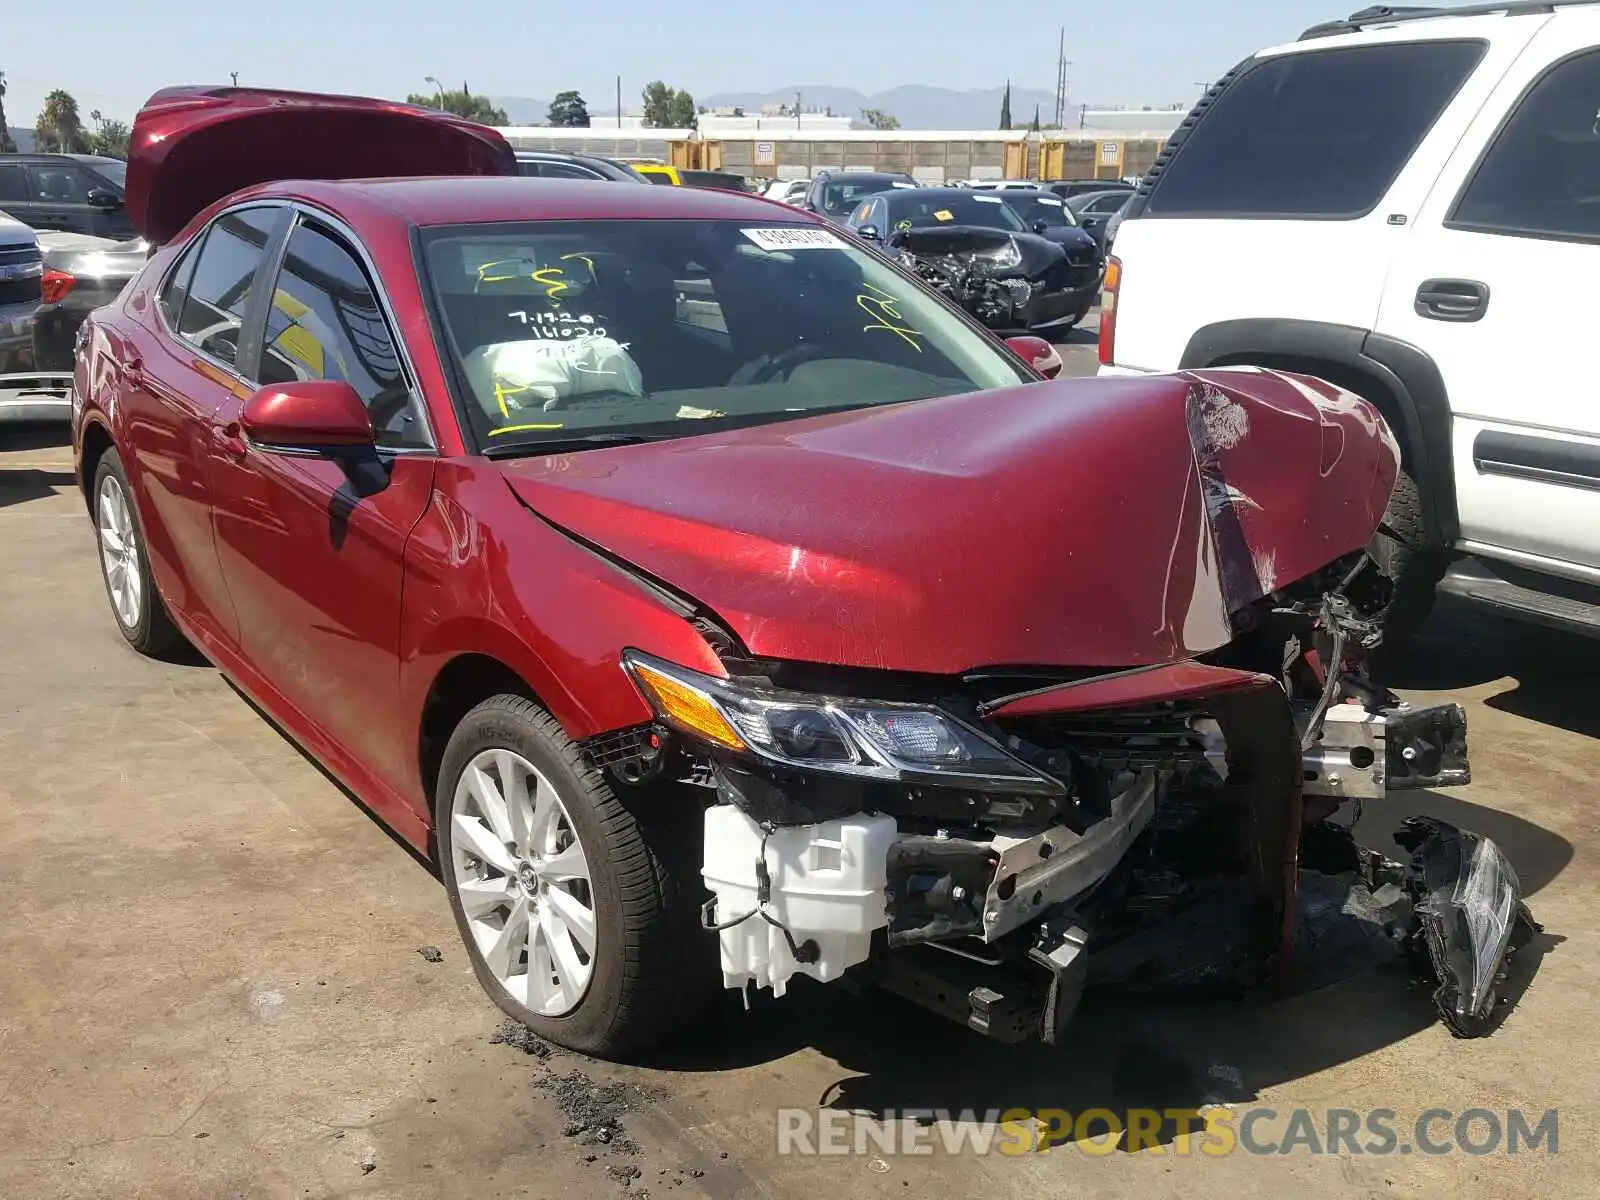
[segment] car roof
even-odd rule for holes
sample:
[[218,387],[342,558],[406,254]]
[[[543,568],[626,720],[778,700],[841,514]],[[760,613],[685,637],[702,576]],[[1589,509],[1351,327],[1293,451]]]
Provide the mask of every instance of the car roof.
[[105,155],[70,153],[57,153],[21,152],[15,153],[0,154],[0,161],[43,162],[69,161],[88,163],[124,162],[113,156]]
[[232,204],[248,199],[301,199],[322,206],[352,221],[396,219],[410,225],[424,226],[540,220],[625,219],[721,219],[760,222],[822,222],[794,208],[747,193],[706,189],[616,188],[610,181],[527,178],[520,176],[442,176],[436,177],[333,181],[284,181],[249,189],[233,196]]

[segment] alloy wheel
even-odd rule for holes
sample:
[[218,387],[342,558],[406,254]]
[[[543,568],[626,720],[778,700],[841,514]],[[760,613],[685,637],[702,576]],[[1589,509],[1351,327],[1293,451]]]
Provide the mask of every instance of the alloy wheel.
[[123,627],[131,630],[138,626],[143,598],[138,541],[128,501],[121,483],[114,474],[107,474],[102,480],[98,492],[97,513],[102,565],[114,609]]
[[460,774],[452,799],[449,867],[471,937],[490,973],[515,1001],[541,1016],[565,1016],[583,1000],[594,970],[597,936],[593,887],[588,860],[569,813],[550,780],[521,755],[507,749],[490,749],[477,754]]

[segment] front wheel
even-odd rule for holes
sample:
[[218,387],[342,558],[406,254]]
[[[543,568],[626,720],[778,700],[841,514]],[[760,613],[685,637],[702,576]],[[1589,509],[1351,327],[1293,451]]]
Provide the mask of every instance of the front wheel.
[[644,1048],[697,1018],[715,993],[716,939],[698,929],[700,808],[658,797],[648,822],[629,811],[548,713],[524,698],[501,694],[478,705],[459,723],[446,748],[435,801],[436,839],[441,870],[469,959],[480,982],[503,1011],[543,1038],[570,1049],[607,1057]]

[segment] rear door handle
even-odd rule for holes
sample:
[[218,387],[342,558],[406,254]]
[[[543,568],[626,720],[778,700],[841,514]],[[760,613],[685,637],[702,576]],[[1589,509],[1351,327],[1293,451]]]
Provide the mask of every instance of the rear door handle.
[[1418,288],[1413,307],[1417,315],[1428,319],[1453,322],[1475,322],[1482,318],[1487,308],[1490,292],[1488,285],[1475,280],[1436,278],[1425,280]]

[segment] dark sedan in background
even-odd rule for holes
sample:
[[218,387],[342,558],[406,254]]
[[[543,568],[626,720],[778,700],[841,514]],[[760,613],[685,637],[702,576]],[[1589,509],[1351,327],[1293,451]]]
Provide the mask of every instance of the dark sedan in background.
[[120,159],[96,155],[62,154],[0,154],[0,210],[38,231],[57,231],[117,239],[132,238],[136,233],[125,208],[126,163]]
[[1029,293],[1012,326],[1036,330],[1069,328],[1078,323],[1097,301],[1103,262],[1093,244],[1080,240],[1073,248],[1035,232],[998,193],[948,187],[889,190],[861,198],[845,224],[865,240],[880,242],[891,251],[925,258],[948,256],[977,260],[990,277],[1025,281]]
[[1108,235],[1114,217],[1124,209],[1135,193],[1130,189],[1119,188],[1085,193],[1070,197],[1065,202],[1065,206],[1072,214],[1081,228],[1094,238],[1102,254],[1107,251]]
[[553,151],[517,151],[516,157],[519,174],[530,177],[580,179],[638,183],[649,182],[629,165],[602,156],[577,154]]
[[76,334],[90,311],[115,299],[146,261],[149,245],[141,238],[120,242],[84,236],[43,234],[44,260],[42,302],[33,319],[34,359],[40,372],[64,372],[69,378],[74,366]]
[[798,202],[798,207],[818,214],[836,223],[846,224],[852,212],[863,198],[893,189],[914,189],[918,186],[908,174],[892,172],[856,171],[824,171],[815,173],[803,199]]

